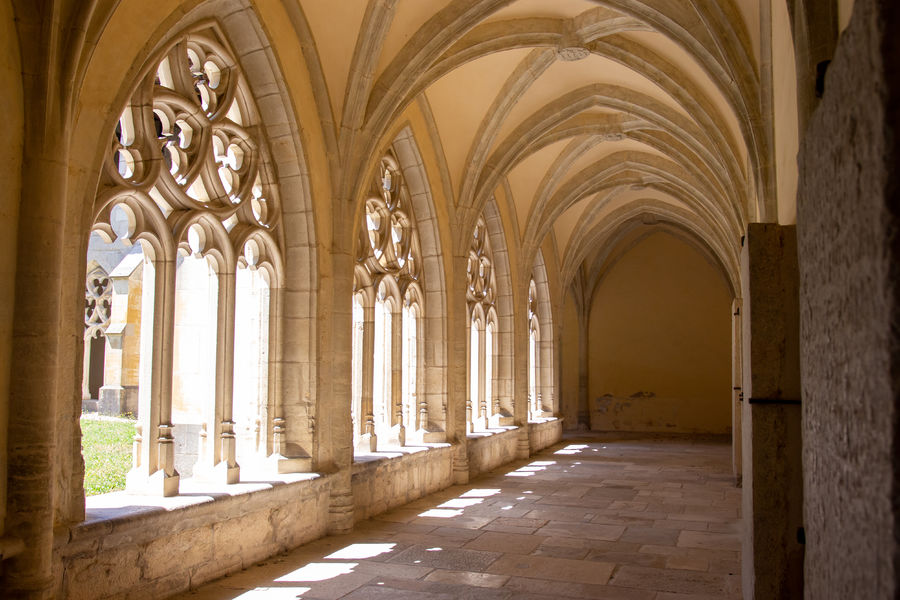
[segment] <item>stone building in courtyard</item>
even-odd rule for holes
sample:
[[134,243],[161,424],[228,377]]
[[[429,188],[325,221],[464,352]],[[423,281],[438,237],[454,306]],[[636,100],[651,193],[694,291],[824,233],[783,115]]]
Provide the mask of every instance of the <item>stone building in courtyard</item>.
[[[721,436],[731,441],[734,481],[743,493],[743,594],[750,598],[891,598],[900,594],[898,339],[898,121],[900,9],[884,0],[157,0],[0,0],[0,83],[5,135],[0,147],[0,504],[0,588],[8,598],[167,597],[328,534],[347,533],[357,522],[552,446],[569,430]],[[85,498],[80,416],[83,409],[136,415],[133,456],[125,493]]]

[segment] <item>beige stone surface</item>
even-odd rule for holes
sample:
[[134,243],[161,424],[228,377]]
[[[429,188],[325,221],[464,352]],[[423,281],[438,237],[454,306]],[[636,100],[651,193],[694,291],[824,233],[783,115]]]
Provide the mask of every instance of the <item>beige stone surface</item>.
[[[571,535],[579,523],[603,546],[540,545],[550,558],[582,560],[598,551],[655,564],[677,552],[709,563],[709,573],[733,572],[737,551],[694,546],[713,542],[688,532],[741,536],[773,559],[746,565],[748,581],[803,560],[796,529],[805,526],[808,597],[897,596],[897,402],[896,85],[898,10],[892,1],[672,0],[153,0],[10,2],[0,7],[0,112],[5,116],[0,161],[0,582],[3,595],[28,598],[100,596],[156,597],[329,532],[335,533],[436,490],[551,443],[563,422],[528,424],[527,402],[587,422],[589,363],[585,338],[593,292],[648,234],[671,233],[698,250],[736,296],[741,288],[740,247],[751,225],[798,222],[801,282],[763,283],[771,291],[800,292],[803,319],[802,360],[805,499],[801,502],[744,505],[749,527],[736,531],[734,497],[691,488],[697,471],[656,470],[668,485],[621,483],[646,471],[615,456],[607,487],[578,482],[560,493],[546,480],[530,501],[503,497],[507,518],[545,521],[539,525],[491,519],[489,504],[428,508],[443,512],[382,522],[398,535],[462,532]],[[101,526],[84,498],[79,416],[86,247],[89,231],[106,226],[109,201],[142,206],[135,223],[158,263],[152,356],[141,357],[150,381],[131,488],[196,500],[186,480],[175,475],[170,440],[174,327],[185,314],[173,307],[176,254],[187,224],[179,213],[202,218],[221,283],[215,318],[217,345],[204,351],[208,466],[231,482],[254,471],[233,463],[235,304],[231,286],[246,225],[271,242],[267,258],[273,277],[267,401],[258,442],[283,471],[319,472],[330,484],[314,496],[217,491],[209,504],[167,505],[141,515],[110,505]],[[421,241],[423,304],[420,387],[430,437],[454,444],[452,459],[389,460],[357,470],[353,467],[350,309],[362,203],[380,184],[372,175],[383,152],[396,152],[410,193]],[[150,96],[160,57],[211,37],[229,76],[214,84],[195,67],[178,78],[185,110],[227,137],[237,133],[224,111],[198,110],[196,90],[236,85],[249,160],[241,178],[261,167],[271,220],[257,228],[245,195],[222,195],[212,154],[185,141],[189,178],[166,179]],[[466,242],[479,218],[488,222],[498,278],[497,397],[518,437],[470,451],[466,435]],[[799,372],[784,380],[757,355],[745,396],[800,398]],[[359,595],[458,595],[464,588],[394,578],[349,592]],[[539,284],[539,384],[530,391],[525,295],[531,277]],[[766,499],[766,476],[797,465],[774,451],[767,466],[743,473],[745,488]],[[789,341],[753,313],[751,294],[743,325],[755,320],[752,352]],[[669,422],[685,407],[656,397],[635,427]],[[197,203],[165,190],[186,186],[200,171],[219,197]],[[121,143],[149,179],[116,177],[115,153]],[[115,139],[116,124],[126,108],[148,131]],[[734,451],[782,449],[775,436],[745,437]],[[141,581],[133,585],[134,564],[106,577],[105,568],[136,548]],[[168,221],[145,195],[153,186],[179,206]],[[525,485],[555,472],[553,468],[520,470],[508,478]],[[213,560],[195,563],[185,539],[196,528],[198,558],[213,544]],[[719,412],[733,406],[742,391],[725,387]],[[647,372],[680,363],[686,351],[666,364],[648,360]],[[627,346],[633,327],[603,343]],[[475,539],[461,534],[443,536],[460,548]],[[519,595],[553,597],[555,590],[536,587]],[[659,274],[689,284],[694,272]],[[209,146],[211,129],[205,127],[193,140]],[[788,558],[766,550],[791,543]],[[768,521],[782,538],[763,536]],[[172,555],[157,559],[168,537]],[[459,527],[433,525],[457,517]],[[267,595],[292,595],[274,585]],[[780,488],[800,495],[798,482]]]
[[[405,598],[450,600],[460,598],[485,598],[501,600],[565,598],[647,600],[690,598],[740,598],[739,497],[731,481],[730,447],[722,444],[654,439],[608,442],[592,437],[567,441],[533,457],[496,470],[463,486],[454,486],[362,522],[349,535],[323,538],[175,598],[201,600],[266,597],[267,593],[306,598],[385,599]],[[651,509],[649,504],[626,501],[597,508],[580,508],[581,520],[558,520],[553,517],[571,518],[573,506],[545,501],[588,497],[611,490],[635,495],[642,491],[663,493],[670,502],[653,506],[653,519],[636,519]],[[548,519],[504,517],[509,508],[541,505]],[[589,522],[600,517],[642,524],[606,525]],[[709,531],[710,524],[727,525],[734,530]],[[701,501],[708,501],[712,513],[705,520]],[[695,519],[675,521],[688,510]],[[418,517],[443,510],[444,516]],[[478,511],[479,517],[468,517],[469,511]],[[521,529],[515,532],[502,531],[503,527]]]

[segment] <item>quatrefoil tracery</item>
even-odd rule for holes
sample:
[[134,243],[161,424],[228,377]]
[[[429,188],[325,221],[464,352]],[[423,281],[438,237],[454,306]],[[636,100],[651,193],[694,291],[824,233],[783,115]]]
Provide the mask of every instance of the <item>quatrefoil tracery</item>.
[[89,272],[86,278],[85,295],[85,338],[96,337],[98,333],[104,333],[111,319],[112,297],[112,286],[108,275],[102,267],[97,266]]

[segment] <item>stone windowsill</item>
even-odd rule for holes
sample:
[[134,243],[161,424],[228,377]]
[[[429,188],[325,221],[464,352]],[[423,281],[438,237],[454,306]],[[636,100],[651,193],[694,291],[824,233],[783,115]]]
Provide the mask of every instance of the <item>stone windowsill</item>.
[[559,417],[553,416],[546,416],[544,417],[536,417],[529,419],[528,423],[531,424],[537,424],[537,425],[555,421],[559,420]]
[[467,439],[472,440],[486,438],[518,430],[519,426],[503,426],[491,427],[486,430],[480,431],[474,431],[467,434]]
[[401,446],[388,446],[381,450],[374,452],[355,452],[353,458],[354,468],[358,465],[381,461],[387,461],[401,459],[405,456],[416,454],[422,452],[427,452],[436,449],[447,448],[452,447],[450,443],[445,442],[431,443],[424,442],[413,445]]
[[132,494],[125,491],[113,492],[85,498],[86,517],[84,521],[69,528],[70,539],[85,536],[132,522],[136,523],[166,513],[173,513],[231,498],[246,497],[263,494],[282,486],[314,481],[323,476],[315,473],[277,474],[246,473],[247,481],[234,484],[229,484],[200,481],[191,478],[180,481],[179,495],[170,497]]

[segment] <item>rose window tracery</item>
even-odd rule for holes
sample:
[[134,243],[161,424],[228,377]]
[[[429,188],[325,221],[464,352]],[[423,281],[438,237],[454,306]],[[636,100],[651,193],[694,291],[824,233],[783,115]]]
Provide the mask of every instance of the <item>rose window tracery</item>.
[[402,294],[410,283],[419,281],[420,252],[417,233],[414,223],[410,197],[401,183],[402,179],[396,158],[389,152],[381,159],[378,174],[378,179],[365,203],[365,213],[360,232],[358,262],[365,270],[370,280],[388,274],[396,280]]
[[279,213],[276,196],[263,166],[262,152],[257,137],[249,91],[231,54],[212,32],[191,34],[172,46],[153,72],[142,82],[117,123],[106,171],[112,185],[145,191],[167,218],[174,211],[209,211],[230,231],[239,222],[269,230],[274,226]]
[[[389,444],[405,444],[405,429],[421,429],[427,422],[427,408],[418,398],[417,386],[419,365],[418,332],[422,329],[414,322],[422,317],[422,292],[421,253],[412,202],[405,186],[396,156],[390,151],[381,157],[363,207],[363,214],[358,226],[357,261],[354,279],[354,380],[352,410],[355,443],[374,451],[377,437]],[[394,381],[394,371],[401,371],[400,381]]]
[[489,241],[487,237],[487,229],[483,217],[479,219],[474,229],[470,247],[467,268],[467,295],[469,302],[482,305],[485,311],[494,304],[495,296],[495,278],[493,268],[493,259]]
[[496,284],[493,266],[493,255],[484,218],[480,216],[473,230],[469,249],[467,265],[467,298],[470,316],[469,371],[469,397],[467,403],[467,418],[470,430],[485,429],[489,426],[489,420],[499,413],[498,399],[494,397],[493,382],[493,365],[495,353],[494,334],[497,328],[497,318],[494,306]]
[[[133,485],[155,487],[154,472],[164,471],[160,491],[167,496],[177,492],[178,479],[187,467],[210,476],[223,463],[222,475],[231,484],[240,476],[235,456],[282,455],[285,424],[279,399],[269,400],[269,315],[283,281],[282,246],[278,229],[281,209],[262,124],[246,79],[216,24],[177,37],[140,80],[115,125],[104,164],[102,183],[95,204],[93,231],[105,242],[140,243],[144,269],[140,319],[153,325],[141,328],[139,397],[142,404],[135,440]],[[197,456],[181,455],[173,442],[179,436],[200,436]],[[149,382],[161,372],[167,379],[154,388]],[[159,331],[169,343],[159,344]]]

